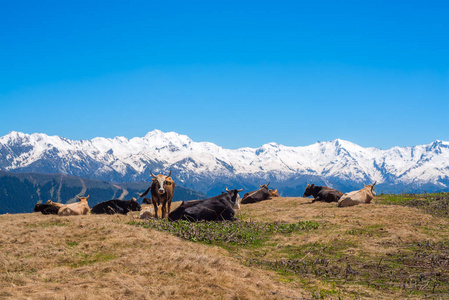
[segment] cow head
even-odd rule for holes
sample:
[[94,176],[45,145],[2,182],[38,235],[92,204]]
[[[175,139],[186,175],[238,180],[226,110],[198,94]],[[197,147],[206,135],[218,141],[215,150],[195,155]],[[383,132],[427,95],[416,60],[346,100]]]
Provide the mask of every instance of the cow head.
[[376,194],[376,193],[374,189],[374,185],[375,186],[377,182],[376,180],[373,184],[369,185],[367,185],[363,184],[365,189],[367,189],[374,197]]
[[226,186],[226,192],[231,196],[231,200],[234,204],[234,207],[238,207],[236,208],[240,209],[240,197],[238,193],[244,190],[244,188],[240,189],[238,189],[228,190]]
[[309,197],[311,194],[312,196],[314,185],[315,184],[307,184],[307,186],[303,195],[303,197]]
[[35,205],[34,212],[40,212],[42,211],[47,207],[42,204],[38,203]]
[[168,176],[163,176],[165,175],[160,174],[156,176],[150,170],[150,173],[153,177],[153,182],[155,185],[155,190],[158,194],[162,194],[161,195],[166,193],[166,187],[171,185],[174,183],[170,176],[171,174],[171,170]]
[[89,195],[86,197],[81,197],[77,196],[76,198],[77,198],[79,202],[88,202]]
[[259,184],[260,188],[263,189],[267,189],[268,191],[268,187],[270,183],[269,181],[268,184],[262,185]]
[[132,211],[141,211],[141,206],[136,199],[136,198],[133,197],[129,202],[129,209]]
[[271,189],[269,190],[270,196],[271,197],[279,197],[279,194],[277,189]]
[[168,220],[172,221],[176,221],[181,219],[185,211],[185,203],[186,202],[182,201],[181,205],[176,209],[169,214],[168,216]]

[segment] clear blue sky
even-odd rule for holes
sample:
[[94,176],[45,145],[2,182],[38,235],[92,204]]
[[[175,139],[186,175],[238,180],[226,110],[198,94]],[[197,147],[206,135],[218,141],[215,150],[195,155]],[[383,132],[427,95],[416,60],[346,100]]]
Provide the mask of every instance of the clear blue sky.
[[209,141],[228,148],[255,147],[271,142],[292,146],[300,146],[340,138],[365,146],[385,148],[431,143],[434,139],[449,140],[449,1],[206,1],[3,1],[0,15],[0,137],[13,130],[28,133],[38,132],[75,139],[122,136],[129,138],[141,136],[155,128],[185,134],[197,141]]

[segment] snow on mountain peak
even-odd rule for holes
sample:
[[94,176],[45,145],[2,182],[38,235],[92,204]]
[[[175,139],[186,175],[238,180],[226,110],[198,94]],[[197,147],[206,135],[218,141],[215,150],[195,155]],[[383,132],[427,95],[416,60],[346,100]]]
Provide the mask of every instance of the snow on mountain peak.
[[365,148],[345,140],[337,139],[327,142],[318,142],[309,146],[291,147],[271,142],[255,148],[226,149],[209,142],[194,142],[187,136],[172,132],[165,133],[156,129],[143,136],[129,139],[124,137],[104,138],[99,137],[91,140],[74,141],[56,136],[48,136],[44,134],[34,134],[30,135],[14,131],[0,138],[0,170],[42,172],[59,172],[108,180],[124,181],[145,180],[149,170],[173,170],[184,183],[195,177],[197,181],[220,177],[231,178],[237,176],[250,178],[255,177],[286,179],[301,176],[319,176],[323,178],[339,178],[356,182],[377,181],[378,183],[415,182],[431,183],[443,187],[449,187],[449,142],[437,140],[430,144],[412,147],[396,147],[386,150],[375,148]]

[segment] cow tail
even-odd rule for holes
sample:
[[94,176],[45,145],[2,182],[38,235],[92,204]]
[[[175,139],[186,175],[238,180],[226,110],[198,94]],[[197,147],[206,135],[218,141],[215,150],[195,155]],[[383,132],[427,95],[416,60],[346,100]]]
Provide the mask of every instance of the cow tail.
[[147,195],[151,188],[151,185],[144,193],[139,196],[139,197],[143,197]]

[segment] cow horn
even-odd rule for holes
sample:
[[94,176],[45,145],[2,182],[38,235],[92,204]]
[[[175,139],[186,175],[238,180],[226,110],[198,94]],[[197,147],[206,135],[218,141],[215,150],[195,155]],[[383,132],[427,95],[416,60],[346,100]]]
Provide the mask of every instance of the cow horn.
[[152,177],[156,178],[156,177],[152,172],[152,170],[150,170],[150,175],[151,173]]
[[373,186],[376,185],[377,181],[375,181],[373,185]]
[[262,185],[259,184],[260,188],[262,188]]
[[227,188],[228,187],[225,188],[226,192],[229,192]]
[[171,173],[171,169],[168,176],[165,177],[170,177]]
[[75,197],[79,200],[80,200],[80,197],[78,196]]
[[240,192],[244,190],[244,188],[237,190],[237,192]]
[[267,188],[269,186],[271,182],[269,181],[267,185]]

